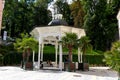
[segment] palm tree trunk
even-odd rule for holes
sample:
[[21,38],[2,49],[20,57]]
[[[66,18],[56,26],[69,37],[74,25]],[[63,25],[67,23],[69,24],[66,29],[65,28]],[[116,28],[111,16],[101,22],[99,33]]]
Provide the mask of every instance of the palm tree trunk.
[[71,72],[71,68],[72,60],[72,46],[70,46],[68,47],[69,51],[69,58],[68,67],[70,72]]
[[30,52],[30,48],[27,48],[27,62],[29,62]]
[[69,61],[72,62],[72,46],[69,46]]
[[83,50],[83,63],[87,62],[86,61],[85,56],[85,50]]

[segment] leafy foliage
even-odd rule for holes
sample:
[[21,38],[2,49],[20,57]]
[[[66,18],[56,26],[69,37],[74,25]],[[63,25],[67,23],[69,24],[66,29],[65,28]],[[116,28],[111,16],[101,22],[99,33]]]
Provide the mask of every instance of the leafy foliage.
[[63,19],[67,20],[66,21],[69,25],[73,25],[73,19],[71,15],[70,5],[66,2],[59,0],[57,0],[56,3],[58,10],[59,13],[63,15]]
[[78,38],[78,36],[74,33],[66,33],[66,35],[62,37],[62,42],[63,46],[67,47],[69,52],[68,56],[69,54],[69,60],[72,61],[72,54],[73,46],[75,45]]
[[82,0],[83,6],[84,4],[83,8],[85,12],[86,15],[85,16],[84,27],[86,31],[87,35],[90,39],[94,49],[96,50],[100,50],[104,51],[108,49],[110,49],[111,44],[114,40],[115,42],[115,36],[117,32],[117,21],[115,16],[117,15],[115,13],[117,12],[113,9],[117,7],[115,6],[114,2],[116,1],[112,1],[110,0],[111,2],[112,3],[108,3],[108,0]]
[[72,17],[73,15],[74,21],[74,26],[76,27],[83,28],[84,19],[83,19],[85,14],[83,10],[82,2],[79,0],[75,1],[70,5],[71,13]]
[[66,33],[66,36],[62,37],[62,42],[65,47],[67,45],[68,48],[70,44],[72,47],[75,43],[78,37],[77,36],[75,33]]
[[116,41],[118,42],[114,42],[112,45],[112,47],[110,51],[106,51],[104,55],[105,57],[104,61],[113,69],[119,72],[120,72],[120,41]]
[[[47,5],[46,7],[47,4],[48,2],[45,0],[44,0],[45,1],[41,3],[39,2],[43,0],[40,0],[36,2],[32,2],[34,1],[28,3],[28,1],[26,0],[19,0],[21,1],[15,0],[6,0],[5,7],[3,13],[3,25],[5,28],[7,32],[8,30],[8,35],[12,37],[16,37],[20,36],[20,34],[24,32],[28,33],[36,26],[40,26],[47,25],[51,18],[50,13],[51,12],[47,10]],[[46,5],[45,5],[42,4],[46,4]],[[40,5],[44,5],[43,6],[42,6]]]
[[5,55],[8,53],[12,52],[10,51],[14,52],[15,50],[14,49],[14,45],[12,44],[7,45],[1,44],[0,45],[0,55],[4,56]]
[[88,50],[91,51],[92,49],[92,44],[91,46],[90,41],[88,37],[84,36],[82,37],[78,40],[79,44],[78,42],[78,47],[80,47],[81,51],[83,54],[83,62],[85,62],[85,55]]
[[29,48],[36,51],[38,50],[38,43],[33,37],[29,37],[29,35],[27,33],[26,35],[22,34],[21,35],[22,38],[18,38],[16,39],[16,43],[14,43],[15,48],[18,50],[26,50],[24,49]]

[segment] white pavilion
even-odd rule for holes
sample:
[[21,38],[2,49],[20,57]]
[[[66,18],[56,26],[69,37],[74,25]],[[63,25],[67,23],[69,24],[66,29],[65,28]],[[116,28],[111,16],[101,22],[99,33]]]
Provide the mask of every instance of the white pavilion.
[[[38,68],[40,68],[40,61],[43,61],[43,54],[44,56],[43,52],[44,48],[44,44],[51,44],[55,46],[55,59],[56,67],[58,62],[56,61],[59,61],[59,62],[58,67],[59,70],[62,70],[63,69],[62,65],[63,67],[62,62],[62,52],[63,54],[62,49],[62,44],[57,43],[62,40],[61,39],[64,35],[65,37],[65,33],[68,32],[72,33],[76,33],[79,39],[82,37],[80,36],[84,36],[86,35],[84,29],[76,28],[68,26],[67,25],[67,24],[64,20],[60,19],[54,19],[56,20],[52,20],[48,25],[49,26],[42,27],[38,27],[34,28],[31,32],[31,34],[35,39],[39,41],[39,45],[38,58]],[[78,51],[78,61],[81,62],[82,62],[82,56],[80,55],[80,51]],[[59,54],[59,60],[58,59],[57,55]]]

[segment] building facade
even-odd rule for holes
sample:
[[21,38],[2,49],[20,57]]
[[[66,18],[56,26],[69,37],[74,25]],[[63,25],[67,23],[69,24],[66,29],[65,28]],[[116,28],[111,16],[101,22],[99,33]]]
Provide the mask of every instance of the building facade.
[[[0,33],[1,33],[2,23],[2,14],[4,6],[5,1],[4,0],[0,0]],[[1,34],[0,34],[0,35],[1,35]]]

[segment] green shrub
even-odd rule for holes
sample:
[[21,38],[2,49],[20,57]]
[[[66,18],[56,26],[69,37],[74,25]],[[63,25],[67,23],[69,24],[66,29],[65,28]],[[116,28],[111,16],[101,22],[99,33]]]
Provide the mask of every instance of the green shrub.
[[5,55],[3,61],[4,65],[15,65],[20,64],[22,59],[22,55],[18,53],[12,52],[13,53],[9,53]]
[[4,64],[3,63],[3,60],[5,56],[11,52],[15,51],[14,48],[13,44],[0,44],[0,55],[2,55],[0,58],[0,65]]
[[[97,66],[101,65],[105,65],[104,61],[103,63],[104,55],[85,55],[86,59],[87,62],[91,65],[99,65]],[[44,53],[43,56],[43,61],[52,60],[50,61],[55,61],[55,54],[53,53]],[[78,62],[78,55],[77,54],[73,54],[73,62]],[[38,54],[36,54],[35,57],[35,61],[38,61]],[[65,58],[65,57],[69,55],[63,55],[63,63]],[[58,54],[58,61],[59,59],[59,52]]]
[[[104,55],[92,55],[88,54],[90,55],[85,55],[86,61],[87,62],[91,65],[105,65],[104,61],[103,63]],[[77,55],[73,55],[73,60],[74,62],[78,62],[78,56]]]
[[[12,64],[16,65],[14,64],[20,64],[22,60],[22,53],[18,53],[12,52],[14,53],[9,53],[5,55],[4,60],[4,64],[9,65],[14,65]],[[99,65],[97,66],[101,65],[105,65],[105,63],[103,61],[104,55],[92,55],[88,54],[90,55],[85,55],[86,59],[87,62],[91,65]],[[43,53],[43,61],[52,60],[50,61],[55,61],[55,53]],[[73,62],[78,62],[78,55],[77,54],[73,54]],[[38,61],[38,55],[36,52],[35,57],[35,61]],[[65,54],[63,54],[63,63],[65,58],[65,57],[69,55]],[[30,61],[32,61],[32,52],[30,56]],[[59,59],[59,52],[58,54],[58,61]]]
[[4,56],[6,54],[11,52],[12,51],[16,51],[14,49],[14,45],[13,44],[5,45],[1,44],[3,45],[0,45],[0,54]]
[[104,52],[97,50],[87,50],[86,54],[89,55],[95,55],[104,54]]

